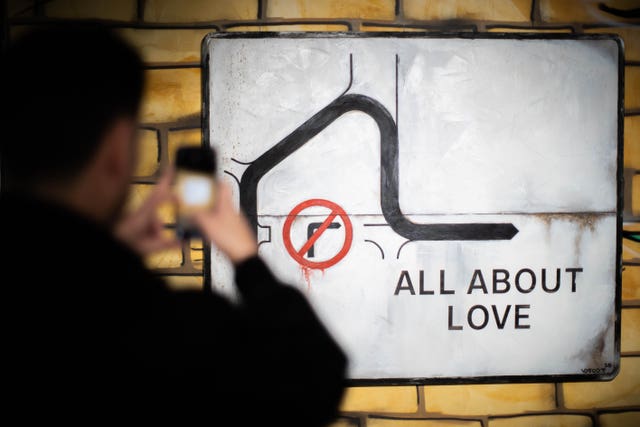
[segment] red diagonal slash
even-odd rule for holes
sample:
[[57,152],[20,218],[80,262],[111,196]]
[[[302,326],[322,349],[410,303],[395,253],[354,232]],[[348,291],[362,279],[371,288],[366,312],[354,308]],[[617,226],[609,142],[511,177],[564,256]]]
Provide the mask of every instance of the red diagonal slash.
[[334,209],[332,211],[325,221],[316,230],[309,239],[297,253],[301,256],[307,252],[315,243],[319,238],[324,231],[328,228],[338,214]]

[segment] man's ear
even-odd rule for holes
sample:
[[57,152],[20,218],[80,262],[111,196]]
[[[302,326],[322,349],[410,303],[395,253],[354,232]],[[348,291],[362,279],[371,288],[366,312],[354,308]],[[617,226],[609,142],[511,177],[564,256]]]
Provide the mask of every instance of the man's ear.
[[122,116],[115,119],[101,136],[99,147],[92,160],[87,165],[82,175],[77,181],[75,191],[77,195],[76,199],[80,200],[81,208],[90,213],[91,216],[102,222],[112,223],[119,215],[126,199],[135,163],[135,138],[137,131],[135,119]]

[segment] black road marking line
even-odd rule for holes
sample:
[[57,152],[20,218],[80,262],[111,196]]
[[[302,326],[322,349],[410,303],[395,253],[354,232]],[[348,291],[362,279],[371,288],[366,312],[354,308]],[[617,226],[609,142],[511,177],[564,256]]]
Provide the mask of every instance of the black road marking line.
[[399,152],[398,129],[391,114],[382,104],[370,97],[358,94],[348,94],[340,96],[310,118],[296,129],[257,158],[245,171],[240,182],[240,204],[253,226],[254,232],[257,232],[257,185],[264,175],[308,142],[341,116],[350,111],[360,111],[370,116],[377,124],[380,134],[381,175],[380,180],[382,213],[385,219],[396,233],[410,240],[473,240],[477,241],[492,240],[510,240],[518,233],[518,229],[511,223],[480,223],[416,224],[409,220],[402,212],[399,205]]
[[380,250],[383,261],[385,259],[385,255],[383,250],[381,246],[373,240],[366,239],[363,241],[368,242],[373,244]]
[[226,170],[223,171],[223,172],[228,175],[232,177],[237,183],[239,187],[241,187],[241,183],[239,179],[232,173]]

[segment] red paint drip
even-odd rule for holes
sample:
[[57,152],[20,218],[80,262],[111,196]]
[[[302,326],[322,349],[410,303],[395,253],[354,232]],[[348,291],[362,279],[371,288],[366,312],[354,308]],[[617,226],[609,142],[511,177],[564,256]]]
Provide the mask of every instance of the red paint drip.
[[310,291],[311,289],[311,276],[313,275],[313,271],[316,270],[320,270],[322,273],[322,277],[324,277],[325,269],[323,268],[318,268],[316,269],[302,265],[300,266],[300,270],[302,273],[302,278],[303,276],[305,282],[307,282],[307,290]]
[[314,270],[318,270],[321,271],[323,278],[325,275],[325,270],[327,269],[313,269],[309,267],[301,265],[300,267],[304,279],[307,284],[307,289],[310,290],[311,288],[311,277],[313,273]]
[[311,277],[312,269],[306,266],[301,265],[301,271],[305,280],[307,284],[307,289],[310,290],[311,286]]

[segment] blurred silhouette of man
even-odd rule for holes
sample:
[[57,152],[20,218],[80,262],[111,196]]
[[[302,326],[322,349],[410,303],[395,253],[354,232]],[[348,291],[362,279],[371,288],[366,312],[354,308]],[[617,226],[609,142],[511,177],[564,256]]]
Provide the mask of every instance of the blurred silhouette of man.
[[279,283],[257,255],[257,243],[245,217],[235,209],[229,188],[221,187],[217,207],[194,218],[204,235],[226,254],[235,266],[235,279],[241,299],[237,305],[212,292],[170,292],[163,281],[143,267],[142,255],[178,244],[165,236],[156,212],[159,204],[171,197],[171,175],[165,175],[143,207],[128,216],[122,215],[136,158],[137,117],[145,78],[138,54],[112,33],[96,27],[64,26],[30,33],[11,45],[2,57],[2,188],[1,205],[3,293],[3,378],[5,417],[15,416],[24,423],[35,421],[91,424],[97,421],[121,422],[177,420],[179,426],[204,416],[206,422],[222,421],[234,425],[268,424],[318,426],[328,423],[336,416],[343,389],[346,361],[342,351],[318,319],[303,295],[292,287]]

